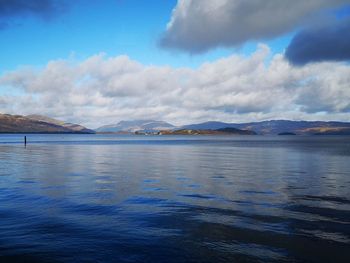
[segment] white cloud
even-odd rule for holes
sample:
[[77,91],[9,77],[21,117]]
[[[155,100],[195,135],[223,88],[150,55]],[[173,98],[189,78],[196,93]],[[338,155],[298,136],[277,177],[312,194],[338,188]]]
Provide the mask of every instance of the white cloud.
[[218,120],[231,122],[252,121],[267,119],[329,119],[350,121],[350,65],[340,63],[321,63],[311,64],[301,68],[290,65],[281,54],[274,55],[269,63],[270,52],[268,46],[260,45],[256,52],[248,57],[233,55],[210,63],[206,63],[196,69],[186,68],[174,68],[167,66],[154,66],[144,65],[125,56],[121,56],[109,58],[103,55],[95,55],[79,63],[74,63],[69,60],[50,61],[41,71],[28,68],[6,73],[0,76],[0,90],[5,87],[13,89],[0,97],[0,112],[23,114],[39,113],[72,122],[81,123],[93,128],[104,124],[115,123],[120,120],[141,119],[156,119],[181,124],[211,120]]
[[338,7],[343,4],[349,4],[350,0],[276,0],[200,0],[178,0],[177,4],[172,13],[172,17],[162,38],[160,44],[164,47],[182,50],[192,53],[198,53],[206,51],[212,48],[223,46],[237,46],[247,41],[261,40],[273,38],[289,32],[302,25],[312,17],[318,15],[321,10]]

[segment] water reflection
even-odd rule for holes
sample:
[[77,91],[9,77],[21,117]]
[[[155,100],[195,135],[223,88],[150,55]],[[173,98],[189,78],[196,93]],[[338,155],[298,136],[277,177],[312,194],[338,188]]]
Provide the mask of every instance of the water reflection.
[[350,188],[349,137],[320,137],[283,139],[266,137],[208,138],[199,137],[192,140],[187,137],[153,138],[138,137],[134,139],[127,137],[73,137],[65,138],[50,136],[48,140],[36,136],[24,149],[12,136],[13,143],[9,143],[7,138],[0,138],[0,234],[0,258],[7,261],[60,262],[189,262],[280,261],[345,262],[349,258],[350,230]]

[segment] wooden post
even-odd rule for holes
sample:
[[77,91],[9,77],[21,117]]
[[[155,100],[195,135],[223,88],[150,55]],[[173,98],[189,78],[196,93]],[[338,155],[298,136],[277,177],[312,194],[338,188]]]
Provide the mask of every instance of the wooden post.
[[24,143],[26,146],[27,143],[27,139],[25,135],[24,137]]

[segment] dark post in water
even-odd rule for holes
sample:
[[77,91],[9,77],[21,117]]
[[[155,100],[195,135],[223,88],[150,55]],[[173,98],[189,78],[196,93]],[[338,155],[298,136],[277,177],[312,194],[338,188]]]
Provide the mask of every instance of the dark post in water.
[[27,143],[27,139],[25,135],[24,137],[24,143],[26,146]]

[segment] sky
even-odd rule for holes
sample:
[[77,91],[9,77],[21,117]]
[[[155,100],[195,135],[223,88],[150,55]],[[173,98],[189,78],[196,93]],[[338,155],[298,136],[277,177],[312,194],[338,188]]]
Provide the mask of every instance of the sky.
[[178,125],[208,121],[245,122],[275,119],[350,121],[350,0],[279,0],[177,0],[0,0],[0,113],[27,115],[40,114],[94,128],[124,120],[147,119],[163,120]]

